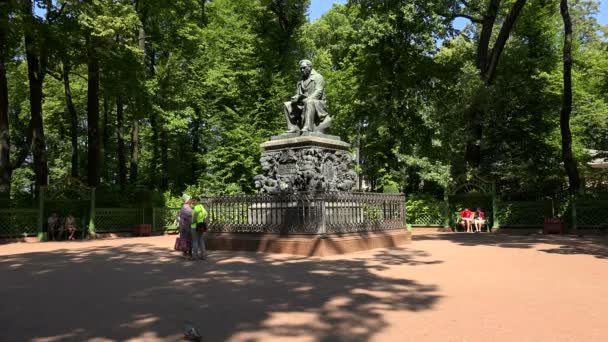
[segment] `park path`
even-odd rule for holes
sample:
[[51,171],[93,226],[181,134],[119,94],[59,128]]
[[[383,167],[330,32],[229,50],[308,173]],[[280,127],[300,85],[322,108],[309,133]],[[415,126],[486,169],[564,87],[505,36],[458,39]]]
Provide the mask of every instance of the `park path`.
[[185,325],[191,324],[201,331],[206,341],[603,341],[608,339],[608,239],[552,236],[520,236],[477,234],[416,233],[412,244],[401,248],[383,249],[322,258],[247,253],[211,252],[209,260],[197,262],[184,261],[171,250],[174,238],[169,236],[76,242],[0,244],[0,341],[179,341]]

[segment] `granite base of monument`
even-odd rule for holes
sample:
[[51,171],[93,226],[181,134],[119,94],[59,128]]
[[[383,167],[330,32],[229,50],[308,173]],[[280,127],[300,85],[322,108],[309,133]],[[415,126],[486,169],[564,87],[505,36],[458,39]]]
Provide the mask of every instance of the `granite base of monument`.
[[251,252],[276,253],[319,257],[349,253],[379,248],[395,247],[411,243],[411,232],[404,228],[389,231],[342,234],[334,234],[326,236],[312,235],[301,235],[295,234],[286,236],[278,234],[228,233],[209,233],[206,241],[208,249],[215,250],[246,251]]
[[401,194],[383,194],[340,192],[332,193],[319,192],[315,193],[292,193],[276,195],[261,194],[217,197],[208,203],[211,220],[208,233],[209,249],[295,254],[299,255],[318,256],[346,253],[376,248],[400,246],[411,242],[411,233],[406,229],[405,218],[405,197]]
[[290,192],[351,191],[358,181],[353,165],[353,158],[349,151],[350,144],[340,140],[339,137],[311,132],[310,133],[288,134],[273,137],[268,141],[262,144],[263,152],[260,160],[263,173],[255,177],[255,184],[261,193],[276,194]]

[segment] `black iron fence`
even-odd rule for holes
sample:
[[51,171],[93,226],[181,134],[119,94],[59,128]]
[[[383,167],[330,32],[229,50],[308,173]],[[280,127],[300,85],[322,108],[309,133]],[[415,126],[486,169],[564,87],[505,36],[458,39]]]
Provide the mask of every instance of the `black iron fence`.
[[324,234],[347,233],[391,230],[405,227],[405,196],[397,194],[351,193],[338,192],[334,193],[308,193],[269,195],[246,195],[224,196],[204,198],[210,217],[210,232],[251,233],[302,234]]
[[[397,194],[356,193],[309,193],[270,195],[243,195],[208,197],[204,200],[210,216],[210,232],[300,234],[328,234],[382,231],[405,228],[405,196]],[[150,211],[153,229],[158,232],[176,230],[175,217],[180,208],[156,208],[145,210],[141,208],[94,208],[94,222],[97,232],[130,231],[135,224],[150,223],[146,218],[145,211]],[[38,209],[10,209],[0,209],[0,237],[31,236],[45,231],[44,226],[48,215]],[[79,229],[86,230],[89,224],[89,216],[81,216],[75,211],[71,211],[77,218]]]

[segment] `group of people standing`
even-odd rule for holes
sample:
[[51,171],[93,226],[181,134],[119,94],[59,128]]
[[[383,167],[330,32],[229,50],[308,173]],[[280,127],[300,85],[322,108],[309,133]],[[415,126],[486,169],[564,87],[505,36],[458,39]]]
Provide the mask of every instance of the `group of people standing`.
[[474,213],[468,208],[464,208],[461,212],[461,218],[460,225],[468,232],[481,232],[482,227],[485,223],[485,214],[483,210],[478,207]]
[[207,258],[206,248],[204,240],[208,222],[208,214],[201,202],[201,198],[196,196],[192,197],[185,194],[181,197],[184,203],[177,216],[176,221],[179,227],[180,235],[180,249],[185,257],[191,260],[203,260]]

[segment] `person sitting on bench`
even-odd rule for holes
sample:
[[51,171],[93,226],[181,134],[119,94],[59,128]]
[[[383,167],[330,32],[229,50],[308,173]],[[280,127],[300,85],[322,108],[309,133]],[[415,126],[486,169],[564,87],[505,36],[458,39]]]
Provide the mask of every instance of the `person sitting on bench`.
[[461,213],[461,225],[465,228],[466,232],[471,232],[471,224],[473,220],[473,214],[471,210],[467,208],[465,208]]
[[475,218],[474,222],[475,226],[475,231],[477,232],[481,232],[481,229],[482,227],[485,223],[485,215],[484,211],[480,208],[478,207],[476,210],[475,214]]
[[68,231],[69,235],[68,239],[71,240],[75,240],[74,235],[76,231],[76,227],[75,218],[71,215],[73,214],[68,214],[65,219],[64,224],[66,230]]
[[47,221],[49,236],[50,240],[57,240],[61,239],[62,234],[63,230],[60,224],[59,216],[58,216],[57,212],[53,211],[50,216],[49,216]]

